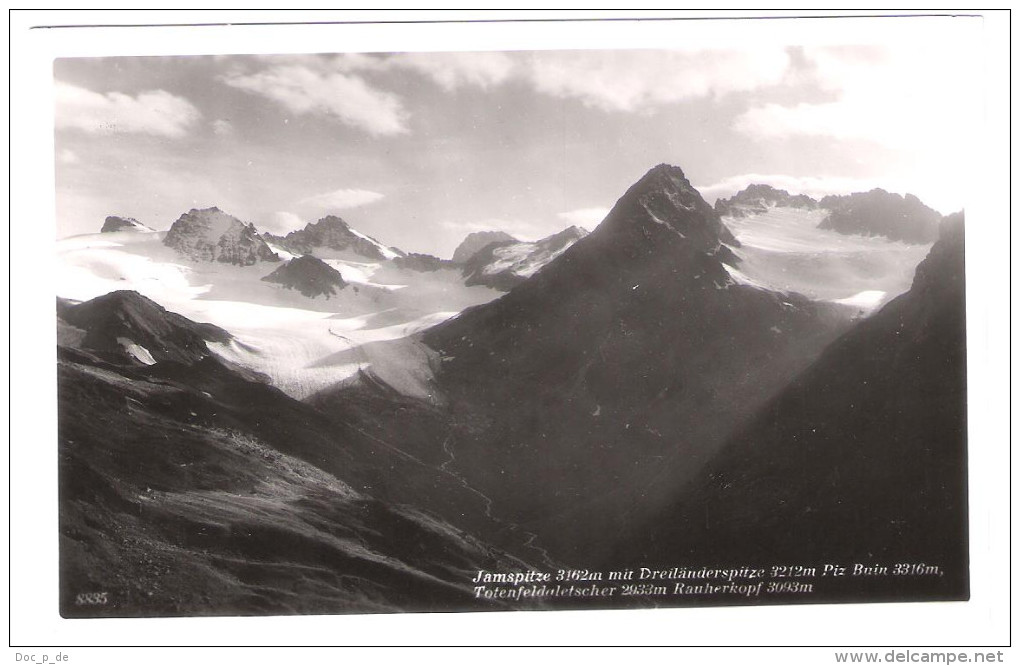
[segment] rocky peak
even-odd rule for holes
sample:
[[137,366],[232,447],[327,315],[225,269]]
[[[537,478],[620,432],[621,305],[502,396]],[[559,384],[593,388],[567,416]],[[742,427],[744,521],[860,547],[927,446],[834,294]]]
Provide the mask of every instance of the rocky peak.
[[[699,463],[712,457],[726,434],[801,369],[848,321],[839,307],[736,283],[724,265],[725,243],[733,237],[679,168],[660,164],[630,188],[596,229],[499,298],[464,312],[424,332],[421,339],[441,357],[436,383],[460,412],[478,420],[458,434],[458,470],[468,470],[474,455],[481,470],[504,469],[516,478],[532,478],[539,468],[561,478],[564,470],[591,469],[591,475],[572,481],[570,492],[536,483],[524,489],[508,489],[484,473],[471,476],[473,486],[498,503],[512,493],[518,515],[560,516],[560,508],[570,506],[568,520],[553,519],[538,528],[543,541],[564,553],[589,553],[593,542],[579,532],[615,531],[636,518],[634,497],[646,498],[645,490],[659,484],[651,479],[669,478],[660,488],[672,493],[674,480],[682,488]],[[494,256],[507,253],[512,246],[488,246]],[[617,494],[629,486],[635,495]]]
[[203,209],[192,209],[177,219],[162,242],[167,246],[196,261],[212,261],[245,266],[254,264],[259,261],[279,261],[279,256],[271,249],[252,224],[247,224],[215,207]]
[[325,296],[327,300],[347,285],[338,271],[320,259],[311,255],[305,255],[293,259],[266,276],[261,280],[283,285],[286,289],[295,289],[305,296],[311,298],[321,295]]
[[351,228],[349,224],[339,216],[333,215],[326,215],[318,220],[317,222],[310,225],[313,229],[318,229],[324,231],[336,230],[342,232],[350,232]]
[[101,229],[101,233],[108,233],[124,231],[147,232],[152,232],[153,230],[135,219],[129,217],[109,216],[105,218],[103,227]]
[[506,232],[500,231],[481,231],[468,234],[455,251],[452,257],[453,263],[463,264],[467,263],[474,255],[487,246],[493,243],[518,242],[518,240]]
[[632,236],[639,233],[649,240],[657,239],[664,233],[684,239],[699,250],[713,253],[724,243],[735,246],[739,244],[730,231],[721,221],[719,215],[692,185],[679,167],[661,164],[649,171],[627,191],[592,235]]
[[788,191],[765,184],[752,184],[728,199],[717,199],[715,209],[719,214],[734,217],[744,217],[750,214],[757,214],[766,212],[770,207],[779,207],[798,208],[811,210],[818,207],[818,202],[807,195],[791,195]]
[[391,259],[405,255],[400,251],[387,247],[375,239],[355,230],[343,219],[334,215],[327,215],[314,223],[310,223],[303,229],[291,232],[280,241],[284,246],[298,253],[305,254],[313,253],[316,248],[327,248],[331,250],[352,252],[366,258],[376,260]]

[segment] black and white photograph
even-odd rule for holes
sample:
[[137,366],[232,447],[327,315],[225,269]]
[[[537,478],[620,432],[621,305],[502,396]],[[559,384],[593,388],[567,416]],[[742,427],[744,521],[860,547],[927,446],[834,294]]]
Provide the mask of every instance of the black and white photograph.
[[978,31],[971,17],[920,22],[891,18],[821,39],[738,38],[769,31],[766,22],[733,24],[735,38],[713,42],[678,24],[675,43],[515,48],[357,48],[359,41],[254,50],[60,56],[51,61],[56,441],[40,441],[56,469],[57,612],[64,619],[584,611],[902,603],[966,603],[972,596],[968,407],[968,286],[976,128],[982,120]]

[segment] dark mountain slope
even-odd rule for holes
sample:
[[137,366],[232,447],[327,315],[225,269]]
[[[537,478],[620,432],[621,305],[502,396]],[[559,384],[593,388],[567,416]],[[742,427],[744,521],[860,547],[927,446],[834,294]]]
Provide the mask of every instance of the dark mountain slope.
[[939,224],[941,217],[938,212],[926,206],[916,197],[910,194],[903,196],[877,188],[867,192],[861,192],[843,196],[826,196],[819,203],[819,207],[828,209],[830,213],[818,226],[823,229],[831,229],[843,234],[876,235],[906,242],[926,244],[934,242],[939,237]]
[[[963,218],[960,213],[943,221],[940,239],[917,269],[912,288],[838,340],[730,441],[703,481],[692,485],[674,505],[631,535],[633,561],[692,562],[699,564],[860,562],[866,564],[922,563],[940,566],[943,576],[880,578],[867,593],[880,598],[922,594],[944,598],[967,597],[966,364]],[[834,582],[826,588],[838,598],[840,588]],[[849,584],[862,595],[859,579]]]
[[493,499],[498,512],[529,525],[559,556],[592,562],[620,526],[659,505],[675,485],[699,469],[742,417],[750,414],[808,363],[847,323],[842,309],[738,284],[727,268],[738,261],[726,244],[737,242],[678,168],[660,164],[629,189],[598,228],[500,300],[469,310],[425,333],[425,341],[445,357],[437,377],[452,404],[454,468]]
[[196,323],[178,314],[169,312],[153,301],[133,291],[116,291],[78,305],[64,304],[60,309],[60,319],[85,333],[80,347],[122,360],[134,359],[125,349],[129,344],[140,345],[149,353],[154,361],[194,362],[211,354],[205,342],[227,342],[231,337],[228,332],[211,324]]
[[[493,607],[473,601],[469,581],[478,570],[527,569],[527,565],[440,517],[448,514],[482,527],[526,553],[538,554],[522,543],[526,537],[487,517],[487,501],[448,473],[423,462],[338,417],[322,413],[210,355],[183,356],[145,366],[91,347],[88,337],[65,335],[58,351],[61,565],[61,612],[66,616],[102,616],[365,612]],[[133,319],[106,300],[58,309],[66,316],[103,308],[114,320]],[[139,303],[122,296],[113,302],[128,311]],[[186,329],[189,321],[181,317],[175,323]],[[102,604],[91,593],[106,592]]]

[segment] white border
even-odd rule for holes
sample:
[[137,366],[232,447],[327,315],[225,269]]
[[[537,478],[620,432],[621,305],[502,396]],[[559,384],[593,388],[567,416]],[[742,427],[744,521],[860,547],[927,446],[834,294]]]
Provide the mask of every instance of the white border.
[[[11,642],[20,645],[169,645],[460,644],[929,645],[1000,645],[1010,640],[1008,572],[1009,478],[1006,403],[1009,387],[1003,356],[1009,350],[1003,289],[1008,282],[1008,153],[1000,140],[1007,130],[1008,88],[1006,81],[1008,16],[986,15],[980,41],[985,61],[985,125],[973,128],[977,155],[968,212],[968,267],[971,460],[972,600],[967,603],[887,604],[612,611],[147,620],[62,620],[57,614],[56,448],[53,301],[49,269],[54,229],[52,59],[59,56],[219,53],[670,47],[678,42],[717,45],[731,40],[805,44],[843,38],[859,43],[900,39],[915,29],[950,40],[954,34],[946,19],[877,19],[663,22],[412,24],[123,28],[29,30],[30,25],[66,23],[139,23],[195,21],[195,13],[139,12],[15,12],[11,17],[11,200],[12,344],[11,459],[12,469]],[[281,12],[217,12],[199,15],[200,22],[280,21]],[[379,12],[333,12],[282,13],[284,20],[375,20]],[[191,655],[171,653],[144,656],[149,663],[174,663]],[[106,655],[107,663],[125,663],[140,656],[121,651]],[[798,663],[809,651],[785,655],[783,663]],[[400,18],[435,18],[435,12],[410,12]],[[276,661],[278,652],[264,651],[251,656]]]

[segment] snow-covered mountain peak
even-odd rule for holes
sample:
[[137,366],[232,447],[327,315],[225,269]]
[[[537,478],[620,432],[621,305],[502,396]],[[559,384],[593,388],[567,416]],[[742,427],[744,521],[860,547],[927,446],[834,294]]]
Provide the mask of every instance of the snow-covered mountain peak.
[[576,242],[588,234],[582,227],[573,226],[557,233],[534,242],[514,241],[491,242],[477,252],[464,264],[463,271],[467,285],[483,285],[502,290],[507,290],[538,272],[542,268],[558,257]]
[[128,217],[112,216],[106,216],[102,229],[101,227],[101,233],[109,233],[125,231],[140,232],[153,232],[154,230],[141,223],[136,219]]
[[339,216],[327,215],[299,230],[291,232],[284,237],[269,236],[269,240],[279,244],[294,254],[330,255],[334,252],[353,253],[362,257],[375,260],[389,260],[407,255],[404,252],[384,245],[377,240],[353,228]]

